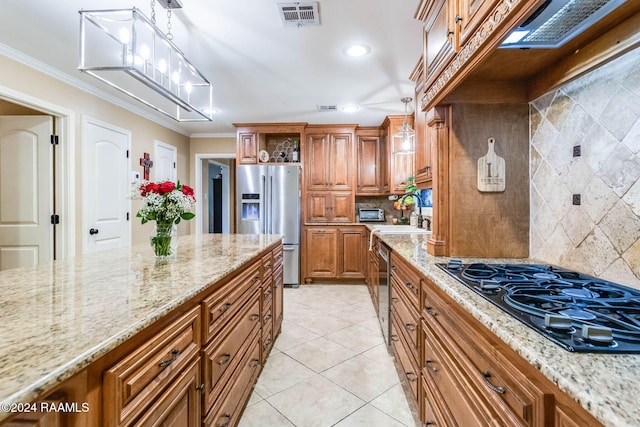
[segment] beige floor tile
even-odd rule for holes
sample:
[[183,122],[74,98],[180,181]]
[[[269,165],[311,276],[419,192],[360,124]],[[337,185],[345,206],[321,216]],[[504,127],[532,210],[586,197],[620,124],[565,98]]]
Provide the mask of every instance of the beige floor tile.
[[296,427],[290,421],[274,408],[266,401],[263,400],[251,406],[246,408],[240,421],[237,427]]
[[257,403],[263,400],[265,400],[254,390],[251,395],[247,404],[247,407]]
[[353,324],[351,322],[335,317],[314,309],[309,309],[302,314],[297,316],[290,316],[288,320],[297,325],[306,328],[319,335],[324,335],[344,328]]
[[269,356],[264,368],[259,377],[255,389],[259,395],[266,398],[315,375],[315,372],[283,353],[278,353]]
[[365,401],[368,402],[379,396],[393,386],[399,383],[398,374],[385,363],[379,363],[363,355],[359,355],[329,369],[321,374],[322,375]]
[[297,325],[288,320],[284,320],[281,333],[277,338],[273,346],[281,351],[291,348],[320,337],[321,336],[307,329]]
[[316,375],[266,399],[269,403],[281,413],[297,427],[327,427],[332,426],[365,404],[362,400],[319,375]]
[[381,334],[361,326],[357,325],[352,325],[329,334],[325,337],[340,344],[358,353],[363,352],[384,343],[384,339]]
[[401,384],[397,384],[381,395],[369,403],[372,405],[400,422],[404,425],[412,427],[419,425],[414,418],[409,406],[403,389]]
[[357,353],[346,347],[334,341],[324,337],[320,337],[315,339],[283,351],[295,360],[303,364],[318,373],[326,370],[356,355]]
[[408,427],[405,425],[376,408],[368,404],[348,416],[335,425],[335,427]]

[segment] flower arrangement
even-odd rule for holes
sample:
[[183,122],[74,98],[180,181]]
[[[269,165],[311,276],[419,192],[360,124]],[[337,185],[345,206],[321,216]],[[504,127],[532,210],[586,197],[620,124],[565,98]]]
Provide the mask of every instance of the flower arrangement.
[[144,203],[142,208],[137,212],[136,217],[141,218],[142,225],[152,220],[156,222],[156,232],[151,238],[151,243],[157,257],[167,257],[175,255],[175,247],[172,247],[172,238],[175,234],[174,227],[182,220],[191,220],[196,216],[190,210],[196,202],[193,188],[179,182],[175,183],[171,181],[157,182],[141,181],[134,188],[134,198],[142,199]]

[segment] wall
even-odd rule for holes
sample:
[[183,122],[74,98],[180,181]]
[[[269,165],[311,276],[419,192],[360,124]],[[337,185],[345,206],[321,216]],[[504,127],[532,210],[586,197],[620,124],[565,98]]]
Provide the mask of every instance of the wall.
[[[550,263],[570,268],[640,289],[640,49],[636,49],[588,74],[533,101],[530,105],[531,243],[531,257]],[[573,146],[580,144],[582,153],[581,157],[573,157]],[[581,194],[581,205],[572,205],[573,194]]]
[[[75,186],[75,195],[70,195],[76,199],[76,254],[83,253],[83,241],[86,237],[82,221],[83,216],[81,195],[82,191],[82,116],[86,115],[130,131],[132,136],[131,165],[133,171],[143,171],[138,161],[144,152],[153,153],[153,143],[154,139],[176,146],[178,151],[178,179],[186,183],[190,173],[189,150],[189,138],[183,135],[117,106],[79,89],[4,56],[0,55],[0,83],[4,86],[25,95],[72,112],[74,114],[75,164],[76,181]],[[152,224],[141,225],[134,217],[141,204],[135,200],[132,204],[132,244],[147,242],[153,226]],[[180,225],[180,233],[188,233],[189,225]]]

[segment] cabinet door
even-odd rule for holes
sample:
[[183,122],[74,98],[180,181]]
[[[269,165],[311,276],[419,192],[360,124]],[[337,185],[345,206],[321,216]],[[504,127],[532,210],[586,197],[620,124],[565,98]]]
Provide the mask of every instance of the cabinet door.
[[282,264],[274,270],[273,281],[273,308],[272,306],[273,314],[273,333],[274,339],[278,335],[281,329],[282,322],[283,318],[283,269]]
[[329,168],[331,160],[330,155],[330,134],[309,134],[307,137],[305,165],[307,172],[306,188],[310,191],[329,190],[330,186]]
[[331,134],[330,139],[330,153],[328,165],[329,169],[329,182],[331,190],[339,191],[352,190],[353,175],[352,172],[352,159],[353,155],[352,148],[352,138],[351,134]]
[[311,277],[322,277],[333,278],[337,277],[337,236],[338,232],[336,228],[326,227],[308,227],[306,231],[305,256],[306,276]]
[[386,174],[385,168],[384,153],[382,145],[382,138],[379,136],[359,136],[357,143],[357,180],[356,195],[378,195],[385,194],[388,189],[384,184],[384,177]]
[[[407,179],[414,176],[414,153],[397,153],[390,156],[390,192],[396,194],[405,194],[408,183]],[[392,135],[401,129],[405,119],[399,119],[391,122],[388,132],[388,137],[391,142],[391,153],[394,153],[399,147],[395,146],[400,142],[396,142]],[[408,117],[408,122],[410,126],[414,125],[412,117]]]
[[457,0],[458,9],[454,19],[458,26],[457,33],[459,34],[457,43],[458,45],[458,49],[463,45],[471,38],[475,31],[489,12],[497,5],[498,1],[496,0]]
[[359,225],[358,227],[340,228],[339,231],[339,260],[340,258],[339,275],[340,278],[364,278],[364,274],[365,270],[363,252],[364,254],[364,231]]
[[355,212],[355,201],[352,192],[333,192],[331,195],[331,204],[329,207],[329,216],[331,222],[354,222]]
[[427,18],[424,35],[424,56],[425,82],[427,87],[432,84],[439,74],[453,57],[455,54],[455,41],[454,37],[455,33],[454,28],[452,4],[455,0],[436,0],[433,5]]
[[415,122],[416,140],[415,167],[416,170],[415,181],[418,188],[432,188],[432,183],[431,141],[429,129],[426,124],[426,113],[421,112],[416,108]]
[[238,133],[237,151],[237,157],[238,163],[243,164],[258,164],[258,140],[256,132],[251,132],[249,133]]
[[328,192],[322,192],[320,193],[307,193],[307,208],[306,213],[308,222],[329,222],[331,219],[330,207],[332,202],[332,195]]

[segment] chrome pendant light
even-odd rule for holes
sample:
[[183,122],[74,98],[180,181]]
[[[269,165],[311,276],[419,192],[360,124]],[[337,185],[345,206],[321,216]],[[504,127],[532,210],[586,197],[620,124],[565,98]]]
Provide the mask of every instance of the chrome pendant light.
[[405,104],[405,118],[401,129],[392,135],[394,149],[393,154],[411,154],[415,152],[415,131],[409,126],[407,106],[413,99],[410,97],[405,97],[400,100]]
[[150,20],[137,9],[80,10],[80,56],[78,69],[97,78],[108,85],[130,96],[149,107],[179,122],[200,121],[212,121],[212,85],[186,58],[172,41],[171,26],[171,10],[180,6],[179,0],[164,0],[169,20],[167,34],[163,33],[155,24],[154,0],[152,0],[152,20]]

